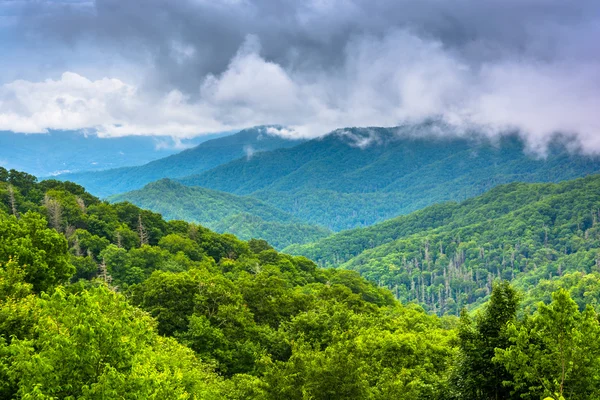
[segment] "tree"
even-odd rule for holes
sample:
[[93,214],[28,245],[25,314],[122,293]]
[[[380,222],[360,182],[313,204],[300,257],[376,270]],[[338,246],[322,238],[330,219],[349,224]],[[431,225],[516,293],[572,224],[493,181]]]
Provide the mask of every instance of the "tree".
[[139,214],[138,218],[138,222],[137,231],[140,242],[140,247],[141,247],[148,244],[148,235],[146,229],[143,224],[141,214]]
[[36,177],[27,173],[18,171],[11,169],[9,172],[8,181],[10,184],[18,188],[22,193],[27,194],[33,189],[34,189],[37,181]]
[[512,381],[513,385],[524,392],[523,397],[532,398],[549,397],[556,400],[567,399],[596,399],[600,397],[600,327],[597,313],[589,306],[582,313],[565,289],[561,289],[553,294],[550,306],[540,303],[534,316],[520,324],[512,324],[508,332],[511,344],[507,349],[496,349],[496,360],[504,365],[513,376]]
[[25,266],[26,276],[25,280],[33,285],[33,289],[37,292],[46,291],[57,284],[68,281],[76,270],[69,262],[68,246],[66,238],[54,230],[46,228],[46,222],[39,214],[28,212],[18,220],[13,216],[7,216],[0,212],[0,263],[13,259],[20,265]]
[[48,215],[50,226],[56,230],[60,232],[62,231],[62,206],[59,201],[47,195],[44,198],[44,205],[46,208]]
[[9,199],[12,215],[18,218],[19,218],[19,214],[17,210],[16,203],[15,194],[13,186],[9,184],[8,187]]
[[489,301],[481,312],[477,314],[473,322],[463,310],[458,334],[459,340],[459,353],[451,381],[455,397],[462,399],[480,400],[495,399],[511,399],[511,387],[504,386],[504,381],[508,381],[512,378],[505,366],[494,361],[495,348],[505,349],[510,345],[507,327],[509,323],[514,322],[519,301],[517,294],[506,280],[495,284]]
[[51,295],[44,296],[37,301],[35,313],[38,317],[33,335],[27,338],[13,340],[11,344],[0,343],[0,378],[6,378],[0,385],[0,398],[122,398],[126,399],[159,398],[187,399],[191,398],[222,399],[222,384],[220,379],[188,349],[178,344],[172,339],[159,337],[155,331],[153,321],[141,311],[129,305],[122,296],[101,285],[96,288],[69,295],[60,287]]
[[194,300],[195,296],[199,291],[199,281],[196,274],[184,273],[177,273],[158,271],[154,271],[151,276],[140,285],[135,288],[135,294],[133,298],[134,303],[150,313],[158,322],[158,332],[163,335],[172,336],[177,332],[181,332],[187,329],[189,321],[189,317],[193,314],[194,308]]
[[251,238],[253,239],[248,240],[248,244],[250,248],[250,249],[253,253],[257,254],[265,250],[273,250],[273,247],[265,240],[261,239],[257,239]]
[[182,237],[182,236],[175,234],[170,234],[160,239],[158,246],[169,251],[170,253],[175,254],[179,252],[183,252],[190,260],[195,261],[201,261],[205,256],[205,254],[197,243],[191,239]]

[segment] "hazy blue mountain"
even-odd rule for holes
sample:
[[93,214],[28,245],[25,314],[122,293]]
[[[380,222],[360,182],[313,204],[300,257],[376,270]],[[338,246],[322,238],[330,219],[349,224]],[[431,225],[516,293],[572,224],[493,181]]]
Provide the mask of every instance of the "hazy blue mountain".
[[14,169],[24,171],[41,177],[55,175],[60,173],[99,170],[127,166],[139,165],[180,152],[183,148],[192,147],[204,141],[225,135],[226,133],[216,134],[175,142],[171,137],[155,136],[132,136],[117,138],[100,138],[94,134],[86,134],[80,131],[51,131],[46,134],[24,134],[0,131],[0,165],[8,169]]
[[232,233],[245,240],[253,238],[264,239],[277,248],[282,248],[295,243],[305,243],[318,240],[331,234],[328,229],[312,225],[304,224],[292,215],[251,197],[239,196],[223,192],[197,187],[188,187],[168,179],[162,179],[147,185],[142,189],[110,197],[110,202],[119,202],[126,201],[161,214],[167,219],[175,219],[198,223],[220,233]]
[[82,185],[91,193],[100,197],[104,197],[141,188],[148,183],[164,178],[176,178],[199,173],[236,159],[241,158],[248,160],[258,156],[261,152],[281,148],[292,147],[302,142],[268,134],[266,127],[255,127],[227,136],[206,141],[197,146],[167,157],[139,166],[114,169],[86,173],[64,174],[57,177],[59,179],[72,181]]
[[251,195],[294,215],[306,222],[325,226],[336,231],[355,227],[366,226],[440,202],[462,200],[482,193],[497,185],[516,181],[531,182],[555,182],[600,172],[600,158],[589,158],[570,153],[557,142],[544,157],[529,154],[517,136],[509,136],[493,143],[476,135],[459,138],[444,138],[427,133],[439,128],[431,124],[394,128],[350,128],[336,131],[322,138],[312,140],[294,147],[257,154],[250,159],[238,159],[199,174],[180,179],[182,183],[192,186],[200,186],[241,195]]

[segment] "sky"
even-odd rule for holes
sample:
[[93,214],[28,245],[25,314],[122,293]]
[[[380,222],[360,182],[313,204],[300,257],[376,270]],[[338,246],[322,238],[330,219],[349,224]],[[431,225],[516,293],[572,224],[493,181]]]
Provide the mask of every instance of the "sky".
[[314,137],[345,126],[396,126],[436,118],[451,127],[446,134],[460,134],[474,129],[490,136],[518,130],[531,148],[541,150],[557,136],[567,137],[572,147],[587,153],[600,153],[600,0],[585,0],[147,0],[0,0],[0,129],[34,134],[51,129],[96,129],[101,136],[169,135],[181,138],[272,123],[286,127],[281,135]]

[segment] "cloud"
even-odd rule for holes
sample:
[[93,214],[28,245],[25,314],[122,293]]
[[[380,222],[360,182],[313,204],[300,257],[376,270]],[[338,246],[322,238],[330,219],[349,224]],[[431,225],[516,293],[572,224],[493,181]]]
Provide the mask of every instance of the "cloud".
[[[600,120],[595,116],[600,108],[600,49],[595,38],[600,36],[600,4],[595,0],[578,0],[577,5],[557,0],[422,1],[312,0],[302,2],[283,0],[176,1],[147,0],[143,8],[134,0],[98,0],[94,3],[45,2],[43,7],[23,8],[21,28],[23,47],[34,46],[26,39],[32,36],[49,48],[73,49],[73,61],[62,66],[71,71],[54,80],[17,80],[0,87],[0,129],[37,132],[49,128],[74,129],[95,126],[103,135],[166,134],[181,137],[264,124],[287,126],[279,135],[313,137],[346,126],[391,126],[434,118],[443,120],[454,134],[476,129],[490,136],[518,129],[533,150],[542,150],[559,132],[572,138],[573,146],[588,152],[600,153]],[[82,68],[75,50],[84,47],[129,67],[118,70],[104,57],[94,57],[97,68]],[[104,79],[103,68],[112,73]]]
[[186,102],[186,97],[176,89],[160,97],[144,94],[136,87],[125,83],[117,79],[104,79],[93,81],[72,72],[66,72],[57,80],[48,80],[41,82],[16,81],[0,87],[0,130],[30,133],[42,133],[50,129],[58,129],[73,130],[89,128],[95,128],[99,137],[134,135],[167,135],[183,138],[205,133],[223,130],[224,125],[207,115],[198,105]]
[[246,159],[249,160],[252,158],[256,151],[251,145],[245,145],[243,149],[246,156]]

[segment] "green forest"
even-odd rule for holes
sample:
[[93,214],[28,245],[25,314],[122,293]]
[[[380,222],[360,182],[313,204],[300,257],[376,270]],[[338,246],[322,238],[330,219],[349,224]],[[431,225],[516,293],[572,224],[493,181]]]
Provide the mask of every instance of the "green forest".
[[[545,399],[597,399],[600,395],[600,328],[596,306],[600,293],[594,266],[597,261],[597,176],[558,185],[511,185],[499,188],[488,199],[476,198],[464,203],[437,206],[439,218],[433,216],[417,224],[412,216],[403,217],[406,242],[377,238],[370,251],[377,253],[379,245],[393,246],[402,261],[404,248],[414,251],[414,258],[426,250],[426,261],[410,266],[419,273],[418,283],[427,282],[438,263],[464,281],[450,290],[465,295],[489,291],[489,295],[474,296],[477,310],[433,310],[437,296],[399,302],[393,292],[362,277],[356,271],[339,268],[322,269],[307,258],[277,252],[265,240],[240,240],[229,234],[218,234],[198,224],[171,220],[128,203],[111,204],[98,199],[73,182],[39,181],[29,174],[0,168],[0,399]],[[484,277],[487,286],[472,277],[503,255],[505,268]],[[539,279],[537,287],[508,283],[514,271],[516,282]],[[348,267],[360,264],[341,254]],[[490,242],[479,257],[483,239]],[[448,268],[452,259],[457,271]]]
[[433,122],[390,128],[345,128],[289,148],[280,148],[259,153],[249,159],[240,158],[197,174],[177,179],[187,186],[197,186],[260,199],[270,205],[293,215],[305,223],[320,225],[336,231],[368,226],[439,203],[450,201],[461,201],[481,194],[499,185],[514,182],[557,182],[600,172],[600,158],[572,153],[563,142],[552,143],[545,155],[531,154],[518,136],[505,136],[494,142],[477,135],[461,137],[435,135],[436,129],[452,130]]
[[248,240],[254,238],[266,240],[275,248],[280,249],[293,244],[301,244],[316,241],[332,234],[331,230],[318,226],[304,223],[292,215],[253,197],[241,196],[199,187],[189,187],[175,181],[166,178],[147,185],[142,189],[119,195],[111,196],[108,200],[112,202],[120,202],[127,201],[139,206],[159,213],[168,220],[172,219],[198,223],[220,233],[231,233],[241,239]]
[[[323,267],[338,267],[358,271],[366,278],[388,288],[403,302],[418,302],[426,309],[440,315],[451,314],[458,315],[463,307],[477,306],[489,296],[494,279],[509,280],[526,293],[548,280],[556,284],[575,280],[573,274],[589,275],[588,279],[597,280],[600,276],[600,174],[556,184],[536,184],[514,183],[500,186],[482,195],[460,203],[449,203],[437,205],[369,227],[342,232],[311,244],[287,247],[286,252],[307,256]],[[574,289],[574,295],[582,305],[589,292]]]

